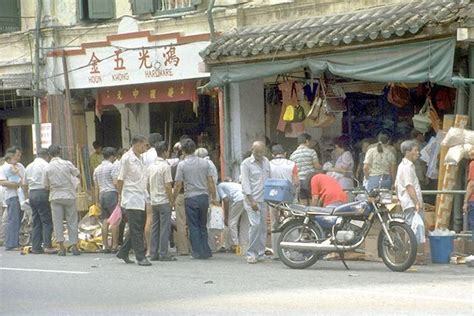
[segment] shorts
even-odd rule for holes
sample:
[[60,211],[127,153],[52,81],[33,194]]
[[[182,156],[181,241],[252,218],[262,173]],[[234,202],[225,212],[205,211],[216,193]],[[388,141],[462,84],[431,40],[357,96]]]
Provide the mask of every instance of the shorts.
[[101,216],[99,217],[102,219],[108,219],[117,205],[118,201],[118,193],[113,191],[109,191],[111,192],[105,192],[101,194],[100,195]]

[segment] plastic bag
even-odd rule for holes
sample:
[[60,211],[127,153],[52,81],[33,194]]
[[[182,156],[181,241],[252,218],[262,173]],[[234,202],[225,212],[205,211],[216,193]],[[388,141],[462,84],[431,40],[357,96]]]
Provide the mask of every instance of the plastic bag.
[[416,212],[414,216],[411,224],[411,228],[414,232],[418,243],[425,243],[425,230],[424,223],[422,218],[418,212]]
[[108,223],[113,226],[115,226],[119,224],[122,218],[122,212],[121,208],[119,204],[117,204],[117,205],[111,215],[110,215],[108,219]]
[[220,230],[224,229],[224,212],[221,206],[214,206],[211,206],[210,211],[208,222],[208,229],[213,229]]
[[101,214],[100,208],[96,205],[95,204],[89,207],[89,211],[88,213],[90,217],[99,217]]

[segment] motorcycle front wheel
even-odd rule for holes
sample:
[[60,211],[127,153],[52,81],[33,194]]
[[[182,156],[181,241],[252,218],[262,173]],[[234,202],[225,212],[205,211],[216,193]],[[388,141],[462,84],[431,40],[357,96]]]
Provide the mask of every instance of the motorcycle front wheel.
[[321,255],[315,252],[304,250],[298,250],[287,248],[283,248],[279,245],[282,242],[316,243],[322,239],[322,232],[313,222],[305,226],[303,222],[299,221],[295,221],[289,224],[281,233],[278,243],[278,254],[281,261],[287,266],[294,269],[304,269],[311,266],[317,262]]
[[401,223],[391,223],[388,231],[394,244],[393,248],[383,230],[380,233],[378,240],[378,248],[380,251],[380,255],[385,265],[393,271],[402,272],[411,267],[415,261],[417,253],[417,242],[413,231],[408,225]]

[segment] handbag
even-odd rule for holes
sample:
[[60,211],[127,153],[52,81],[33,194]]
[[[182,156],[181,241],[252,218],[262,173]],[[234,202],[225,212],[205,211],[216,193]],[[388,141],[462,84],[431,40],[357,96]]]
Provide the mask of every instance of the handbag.
[[293,122],[295,117],[295,107],[292,105],[288,105],[285,109],[284,115],[283,116],[283,120],[286,122]]
[[347,108],[345,102],[345,94],[342,88],[341,88],[335,84],[331,84],[326,86],[326,103],[327,111],[332,113],[339,112],[343,112],[347,111]]
[[[323,97],[321,102],[317,101],[320,97],[316,97],[313,103],[314,107],[312,117],[316,117],[314,119],[312,118],[313,127],[323,128],[331,126],[335,121],[335,116],[333,113],[329,113],[327,109],[326,96],[324,85],[323,81],[321,79],[320,84]],[[316,101],[319,104],[315,104]]]
[[427,97],[429,104],[429,115],[431,120],[432,126],[434,131],[437,132],[441,129],[441,120],[438,114],[431,101],[431,97]]
[[403,108],[409,104],[410,100],[410,93],[409,89],[405,86],[404,85],[400,86],[400,85],[391,84],[390,87],[387,98],[388,102],[394,105],[399,108]]
[[[289,104],[285,109],[284,115],[283,116],[283,120],[287,122],[303,122],[306,118],[304,108],[297,103],[296,105]],[[297,96],[296,86],[296,82],[294,82],[292,86],[291,97],[292,100],[295,95]]]
[[119,204],[117,204],[117,205],[110,216],[109,216],[108,220],[107,220],[110,225],[115,226],[119,224],[122,218],[122,212],[121,208]]
[[419,113],[414,115],[412,119],[413,121],[414,128],[418,131],[422,133],[426,133],[431,129],[432,125],[432,123],[430,115],[430,111],[429,98],[427,97],[424,105],[419,112]]

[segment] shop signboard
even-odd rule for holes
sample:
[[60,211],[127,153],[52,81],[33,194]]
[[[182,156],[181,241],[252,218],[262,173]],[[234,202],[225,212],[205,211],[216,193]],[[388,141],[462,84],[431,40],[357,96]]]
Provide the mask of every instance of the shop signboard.
[[[41,123],[40,133],[41,141],[41,147],[43,148],[47,148],[52,145],[52,124],[50,123]],[[33,150],[33,154],[37,155],[36,141],[35,128],[35,124],[32,124],[32,138]]]
[[209,43],[206,35],[200,36],[182,36],[178,33],[159,35],[152,35],[148,32],[135,32],[108,36],[106,41],[83,44],[80,49],[53,52],[48,57],[48,68],[50,84],[53,80],[55,89],[64,89],[63,66],[62,56],[65,55],[70,89],[96,88],[176,81],[204,78],[209,77],[209,73],[202,72],[203,61],[199,54]]

